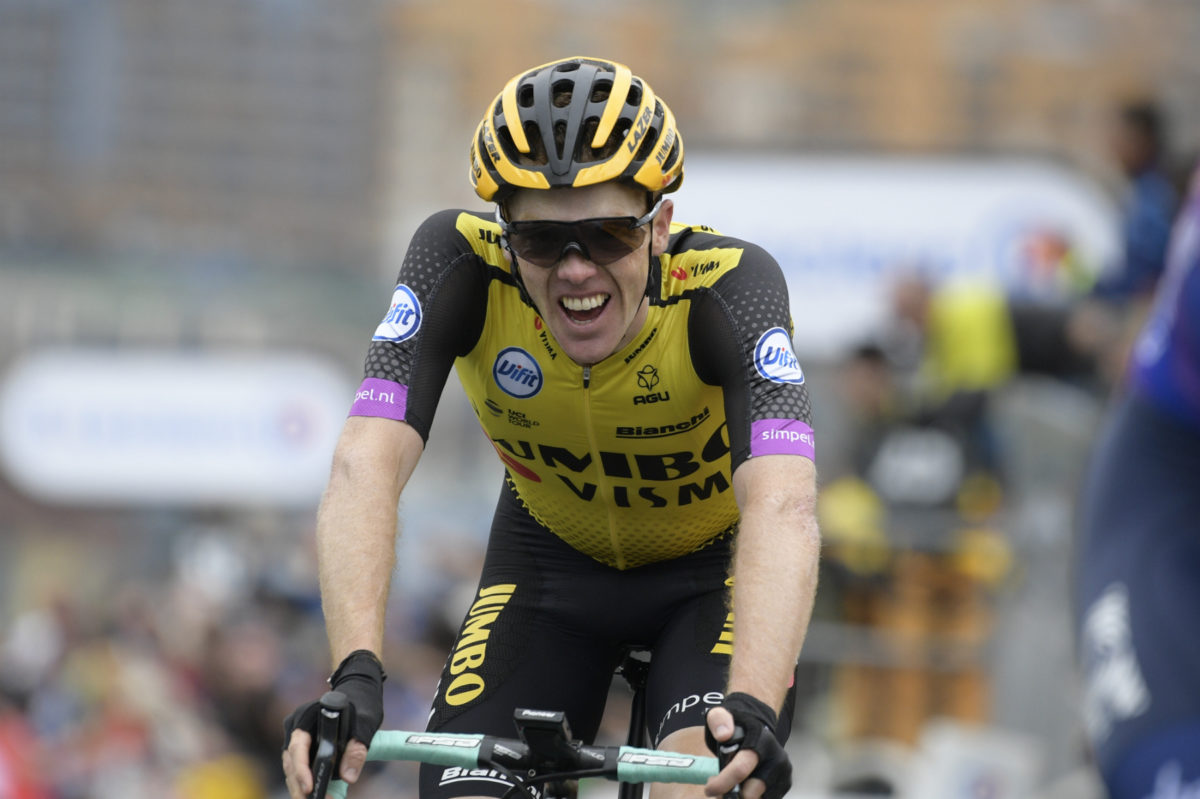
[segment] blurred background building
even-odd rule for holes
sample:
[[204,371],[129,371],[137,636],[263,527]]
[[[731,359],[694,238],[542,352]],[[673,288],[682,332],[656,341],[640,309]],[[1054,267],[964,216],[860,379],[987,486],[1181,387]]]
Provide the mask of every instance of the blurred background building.
[[[739,157],[820,170],[828,182],[866,174],[903,200],[912,183],[978,184],[1025,171],[1071,185],[1097,234],[1073,240],[1050,219],[1021,233],[1019,258],[1055,287],[1010,313],[1022,332],[1035,311],[1073,309],[1096,274],[1119,268],[1120,214],[1127,184],[1110,143],[1116,110],[1133,99],[1152,101],[1169,124],[1165,172],[1178,183],[1200,150],[1200,7],[1184,0],[791,0],[613,2],[446,0],[0,0],[0,576],[0,797],[197,796],[279,796],[277,753],[282,715],[317,690],[328,666],[315,596],[310,529],[330,447],[411,231],[433,209],[478,206],[467,180],[466,144],[488,102],[515,71],[571,53],[623,60],[668,100],[685,135],[692,172],[677,200],[679,219],[704,223],[749,203],[764,232],[823,202],[802,179],[750,198],[737,193],[749,171]],[[940,362],[921,348],[954,313],[878,319],[854,332],[836,349],[798,339],[815,396],[828,545],[821,604],[805,653],[807,681],[795,746],[803,796],[836,790],[933,796],[1096,796],[1076,722],[1066,588],[1074,481],[1112,377],[1101,365],[1025,369],[1020,358],[982,384],[932,397],[928,375]],[[389,725],[419,726],[486,529],[501,470],[451,379],[423,466],[404,502],[405,529],[390,640]],[[136,382],[150,354],[165,374],[193,374],[212,393],[199,403],[179,386]],[[869,273],[878,306],[899,277],[924,266],[898,256]],[[781,257],[797,298],[810,287],[807,261]],[[401,769],[358,795],[409,795]],[[944,212],[952,197],[903,209],[903,225]],[[1092,334],[1118,338],[1126,316],[1101,314]],[[240,469],[212,465],[221,452],[236,454]]]

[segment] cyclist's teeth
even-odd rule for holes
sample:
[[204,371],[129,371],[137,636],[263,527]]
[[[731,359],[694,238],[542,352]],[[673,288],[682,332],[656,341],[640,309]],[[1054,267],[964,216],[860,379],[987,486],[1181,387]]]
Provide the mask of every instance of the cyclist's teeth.
[[561,302],[566,309],[579,312],[591,310],[599,307],[607,300],[607,295],[601,294],[588,297],[562,297]]

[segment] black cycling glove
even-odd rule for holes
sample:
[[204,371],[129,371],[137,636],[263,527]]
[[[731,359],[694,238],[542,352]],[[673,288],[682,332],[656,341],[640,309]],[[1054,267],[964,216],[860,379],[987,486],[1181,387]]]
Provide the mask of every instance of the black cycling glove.
[[[343,694],[348,700],[348,723],[341,724],[340,735],[345,739],[337,741],[337,750],[339,755],[350,738],[368,745],[381,725],[383,718],[383,704],[382,685],[386,677],[379,659],[370,650],[357,650],[346,657],[328,680],[332,690]],[[294,730],[301,729],[316,737],[320,704],[319,700],[303,704],[284,720],[284,749],[286,749]]]
[[742,749],[749,749],[758,755],[759,763],[750,776],[761,780],[767,785],[762,799],[780,799],[790,790],[792,768],[784,748],[773,733],[777,723],[777,714],[765,703],[746,693],[735,692],[727,695],[721,705],[733,716],[734,726],[733,736],[725,742],[718,742],[705,723],[706,744],[719,758],[720,767],[724,768],[736,753]]

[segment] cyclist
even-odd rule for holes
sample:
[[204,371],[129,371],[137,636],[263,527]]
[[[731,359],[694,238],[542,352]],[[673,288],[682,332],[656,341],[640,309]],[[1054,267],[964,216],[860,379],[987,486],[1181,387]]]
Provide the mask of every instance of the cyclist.
[[1194,175],[1192,192],[1175,225],[1164,274],[1152,310],[1133,351],[1124,392],[1117,399],[1093,454],[1082,498],[1077,595],[1080,653],[1084,674],[1083,721],[1112,799],[1200,796],[1200,640],[1195,631],[1200,612],[1200,168]]
[[[647,685],[647,718],[656,747],[707,755],[706,734],[737,752],[704,791],[715,796],[742,784],[749,799],[782,796],[791,780],[783,743],[789,731],[795,665],[813,604],[819,547],[809,398],[791,343],[789,303],[781,270],[762,248],[703,227],[676,224],[670,198],[683,179],[683,145],[671,110],[621,63],[582,57],[551,62],[515,76],[488,107],[470,147],[470,176],[479,198],[496,205],[493,214],[451,210],[430,216],[411,240],[387,314],[373,335],[362,384],[336,449],[332,475],[318,515],[320,583],[335,671],[330,682],[356,705],[356,721],[340,772],[351,783],[357,778],[367,743],[380,725],[383,617],[393,560],[397,500],[423,450],[437,400],[452,364],[506,471],[476,597],[444,669],[429,721],[430,730],[511,735],[514,707],[564,710],[576,736],[591,741],[598,728],[613,670],[628,646],[648,646],[654,653]],[[501,795],[508,787],[503,775],[424,766],[421,796]],[[311,702],[288,717],[284,768],[291,796],[300,797],[311,784],[307,752],[316,712]]]

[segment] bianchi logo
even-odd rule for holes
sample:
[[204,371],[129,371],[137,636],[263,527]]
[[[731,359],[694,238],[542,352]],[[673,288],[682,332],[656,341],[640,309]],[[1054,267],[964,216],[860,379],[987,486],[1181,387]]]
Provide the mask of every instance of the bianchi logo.
[[509,347],[499,352],[493,367],[493,377],[499,388],[512,397],[523,399],[536,395],[542,387],[543,377],[540,367],[535,359],[526,351],[518,347]]
[[[460,767],[450,767],[443,770],[440,785],[450,785],[460,783],[476,781],[488,782],[511,787],[514,781],[506,774],[496,769],[486,768],[477,768],[471,769]],[[540,798],[541,794],[538,789],[532,786],[524,786],[525,790],[531,791],[533,796]]]
[[790,336],[782,327],[775,327],[764,333],[758,340],[755,350],[755,366],[760,375],[774,383],[802,384],[806,381],[794,352]]
[[683,419],[670,424],[658,426],[620,426],[616,428],[615,436],[619,438],[653,438],[670,436],[680,434],[693,429],[711,417],[710,409],[706,406],[702,411],[687,419]]
[[421,324],[422,314],[420,304],[412,290],[404,284],[399,284],[395,288],[391,304],[387,313],[377,328],[372,339],[398,342],[408,339],[417,332]]

